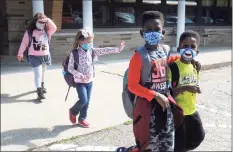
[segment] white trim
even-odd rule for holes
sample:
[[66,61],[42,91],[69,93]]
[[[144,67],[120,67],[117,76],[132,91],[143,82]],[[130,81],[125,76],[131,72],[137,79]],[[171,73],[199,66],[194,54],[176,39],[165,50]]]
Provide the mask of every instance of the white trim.
[[[139,33],[139,31],[121,31],[117,32],[94,32],[95,35],[99,35],[114,34],[114,35],[121,34],[132,34]],[[52,36],[74,36],[78,33],[72,33],[69,32],[65,33],[56,33]]]

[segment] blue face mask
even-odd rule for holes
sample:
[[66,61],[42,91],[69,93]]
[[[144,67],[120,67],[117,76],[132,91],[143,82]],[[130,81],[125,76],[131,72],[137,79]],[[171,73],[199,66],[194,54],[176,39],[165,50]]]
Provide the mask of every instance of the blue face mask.
[[191,48],[182,48],[184,49],[180,49],[180,54],[182,58],[186,61],[192,61],[197,55],[196,51]]
[[81,47],[86,51],[90,50],[92,48],[92,44],[90,43],[86,43],[88,44],[81,44]]
[[143,35],[143,37],[148,44],[151,45],[156,45],[161,41],[162,37],[162,33],[160,32],[144,32]]

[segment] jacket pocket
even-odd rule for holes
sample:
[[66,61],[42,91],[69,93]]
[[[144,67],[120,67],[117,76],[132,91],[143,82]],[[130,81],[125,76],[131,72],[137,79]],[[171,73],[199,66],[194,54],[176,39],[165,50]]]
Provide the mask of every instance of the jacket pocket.
[[133,125],[135,125],[141,120],[142,116],[140,115],[133,121]]

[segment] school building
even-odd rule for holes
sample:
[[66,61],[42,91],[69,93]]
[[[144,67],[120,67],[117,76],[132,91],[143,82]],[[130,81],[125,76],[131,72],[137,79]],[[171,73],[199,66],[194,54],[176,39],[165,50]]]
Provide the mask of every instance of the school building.
[[[177,21],[178,19],[177,14],[178,0],[85,0],[88,1],[92,1],[92,17],[94,33],[95,34],[94,45],[98,47],[118,46],[122,40],[126,41],[127,45],[126,49],[133,50],[144,43],[142,38],[140,37],[139,32],[141,25],[141,16],[144,11],[151,10],[156,10],[160,11],[164,14],[165,20],[166,37],[163,41],[171,46],[175,46],[176,41]],[[25,29],[26,22],[33,18],[33,1],[43,1],[43,5],[44,13],[56,23],[58,30],[52,38],[51,47],[52,45],[52,52],[55,57],[63,56],[69,52],[72,46],[77,30],[83,26],[83,16],[87,15],[88,11],[83,11],[83,6],[88,8],[91,6],[83,4],[83,0],[0,0],[0,35],[3,39],[0,43],[1,54],[8,55],[15,55],[17,52],[21,42]],[[186,0],[185,26],[186,30],[189,29],[194,30],[199,32],[201,36],[201,46],[231,46],[232,24],[232,0]],[[37,5],[39,9],[41,6]]]

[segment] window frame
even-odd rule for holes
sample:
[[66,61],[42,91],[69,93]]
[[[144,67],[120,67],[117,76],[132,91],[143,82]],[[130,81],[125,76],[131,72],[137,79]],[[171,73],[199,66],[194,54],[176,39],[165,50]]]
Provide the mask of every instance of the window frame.
[[[95,24],[93,21],[93,27],[96,28],[140,28],[141,26],[141,19],[142,13],[146,10],[150,10],[153,6],[153,4],[149,4],[143,3],[143,0],[138,0],[134,3],[130,2],[117,2],[113,0],[109,0],[101,1],[93,0],[93,11],[95,7],[99,5],[100,6],[106,5],[105,6],[109,7],[110,12],[110,23],[105,25],[101,24]],[[195,0],[197,3],[196,10],[194,15],[196,15],[196,22],[191,24],[187,23],[186,26],[232,26],[232,24],[228,18],[227,23],[217,24],[214,16],[213,20],[214,18],[214,22],[213,24],[209,23],[210,24],[202,23],[201,24],[202,12],[204,9],[208,9],[213,11],[216,12],[220,10],[218,9],[223,9],[228,11],[229,13],[227,14],[231,15],[232,7],[230,6],[231,0],[228,0],[228,6],[226,7],[217,7],[217,0],[214,0],[214,5],[212,6],[202,6],[202,0]],[[135,24],[126,24],[128,23],[122,24],[116,24],[115,17],[115,11],[121,7],[132,7],[134,10],[135,20]],[[166,22],[167,12],[167,8],[172,7],[167,5],[167,0],[161,0],[160,6],[158,7],[160,12],[164,14],[164,19]],[[77,26],[79,25],[71,23],[69,24],[64,24],[62,21],[62,27],[63,29],[82,28],[82,26]],[[68,0],[64,0],[63,5],[63,10],[65,5],[68,3],[71,3],[75,5],[83,5],[81,0],[80,1]],[[165,26],[168,27],[173,27],[177,25],[175,24],[167,24],[165,21]],[[82,10],[82,6],[81,7],[81,12]],[[63,14],[62,12],[62,16],[63,18]]]

